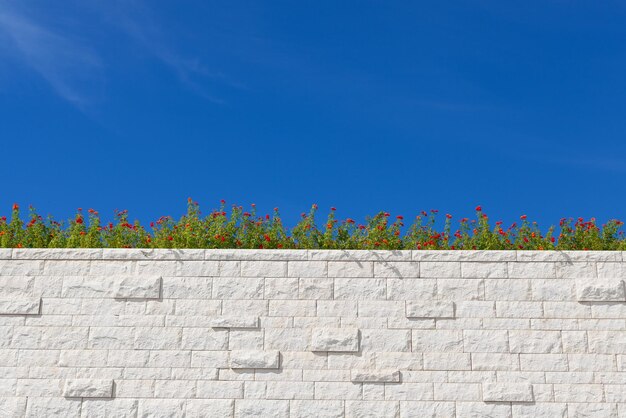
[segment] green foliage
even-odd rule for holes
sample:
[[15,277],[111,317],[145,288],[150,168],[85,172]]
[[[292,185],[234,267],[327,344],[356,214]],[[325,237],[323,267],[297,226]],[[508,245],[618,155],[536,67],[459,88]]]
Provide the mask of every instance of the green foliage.
[[234,248],[261,249],[375,249],[394,250],[407,249],[440,250],[470,249],[481,250],[626,250],[626,240],[620,230],[624,223],[614,219],[599,227],[594,219],[561,219],[557,237],[555,227],[550,227],[544,235],[536,223],[528,221],[525,215],[520,217],[520,224],[515,223],[505,230],[500,221],[492,225],[480,206],[476,208],[476,219],[460,219],[456,232],[452,232],[452,216],[447,214],[442,231],[436,228],[437,211],[422,212],[403,234],[404,218],[398,215],[392,223],[390,213],[382,212],[366,219],[365,224],[357,224],[353,219],[337,220],[335,207],[331,209],[321,229],[316,222],[317,205],[313,205],[308,213],[303,213],[299,222],[290,230],[284,227],[278,208],[274,208],[273,215],[257,216],[255,204],[248,213],[239,206],[233,206],[227,213],[225,201],[221,201],[220,208],[202,217],[198,203],[189,199],[186,213],[177,221],[167,215],[151,223],[149,232],[138,221],[130,222],[127,211],[116,211],[114,222],[102,226],[98,211],[89,208],[87,218],[81,209],[65,224],[49,218],[45,220],[30,207],[28,223],[24,223],[20,217],[20,209],[17,204],[13,206],[10,218],[0,217],[0,247],[7,248]]

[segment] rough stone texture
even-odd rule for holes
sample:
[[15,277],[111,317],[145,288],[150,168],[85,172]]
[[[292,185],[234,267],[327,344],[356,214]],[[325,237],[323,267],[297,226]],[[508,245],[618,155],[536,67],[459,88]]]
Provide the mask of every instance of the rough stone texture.
[[40,313],[40,308],[41,298],[4,298],[0,300],[0,315],[36,315]]
[[455,314],[454,302],[444,301],[434,301],[425,300],[421,301],[406,301],[406,318],[454,318]]
[[342,352],[359,352],[359,330],[351,328],[315,328],[312,330],[311,345],[311,351]]
[[111,398],[113,394],[113,380],[107,379],[70,379],[65,382],[65,385],[63,391],[63,396],[67,398]]
[[54,249],[0,249],[0,417],[31,417],[343,417],[626,417],[626,259],[623,252],[410,251]]
[[377,370],[373,369],[367,370],[356,370],[352,369],[351,372],[351,382],[360,382],[383,383],[400,382],[400,372],[391,370]]
[[613,301],[626,302],[626,290],[624,285],[624,281],[620,278],[606,278],[604,279],[579,279],[576,281],[576,285],[578,301],[582,302],[587,301]]
[[483,397],[483,401],[488,402],[534,402],[533,393],[531,384],[527,383],[490,383],[486,382],[482,384]]
[[113,298],[134,299],[159,299],[161,292],[161,276],[141,276],[137,277],[131,276],[124,276],[122,277],[117,277],[113,286]]
[[234,369],[279,369],[279,360],[280,356],[279,351],[244,350],[230,351],[230,367]]

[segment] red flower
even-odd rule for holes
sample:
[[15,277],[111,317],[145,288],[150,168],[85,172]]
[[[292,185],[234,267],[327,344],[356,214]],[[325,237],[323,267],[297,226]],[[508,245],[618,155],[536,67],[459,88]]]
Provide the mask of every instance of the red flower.
[[75,221],[77,224],[81,224],[83,223],[83,219],[81,217],[77,217]]
[[271,239],[269,235],[268,234],[264,234],[264,237],[265,241],[269,242],[270,240],[271,242]]
[[478,206],[474,209],[479,212],[482,211],[482,207],[480,206]]
[[452,215],[450,214],[446,214],[446,218],[449,219],[453,218],[452,217]]
[[527,215],[524,215],[520,216],[520,219],[523,220],[527,219]]
[[14,211],[19,210],[19,205],[16,203],[14,203],[12,208],[13,210]]
[[403,220],[404,219],[403,216],[399,215],[396,217],[396,218],[400,220]]
[[336,211],[336,208],[335,207],[331,207],[331,211]]

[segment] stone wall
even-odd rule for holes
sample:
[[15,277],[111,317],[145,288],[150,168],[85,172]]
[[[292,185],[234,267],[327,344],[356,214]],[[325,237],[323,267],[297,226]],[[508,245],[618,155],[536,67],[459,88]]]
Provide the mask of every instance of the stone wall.
[[408,251],[138,250],[13,250],[0,250],[0,417],[32,417],[397,417],[626,417],[626,259],[621,252]]

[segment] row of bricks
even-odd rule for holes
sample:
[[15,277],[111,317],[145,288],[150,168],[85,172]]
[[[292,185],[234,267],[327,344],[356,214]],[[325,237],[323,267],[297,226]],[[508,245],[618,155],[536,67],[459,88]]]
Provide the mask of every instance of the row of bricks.
[[113,276],[104,278],[78,277],[74,276],[52,279],[45,277],[38,278],[5,276],[0,278],[0,315],[1,305],[17,298],[33,297],[94,299],[212,299],[273,300],[278,303],[284,300],[391,300],[422,300],[426,303],[433,303],[437,300],[465,301],[480,300],[498,301],[499,303],[536,301],[541,302],[573,301],[582,302],[626,302],[626,288],[622,279],[536,280],[510,281],[506,279],[382,279],[318,278],[191,278],[148,276]]
[[396,401],[293,400],[228,400],[208,399],[204,400],[158,399],[70,400],[52,397],[48,398],[5,398],[0,400],[0,408],[4,411],[7,418],[62,416],[68,418],[92,417],[143,418],[153,417],[190,418],[206,417],[241,418],[273,417],[280,418],[362,418],[366,417],[387,418],[412,418],[437,417],[447,418],[476,417],[520,418],[551,417],[586,417],[603,418],[623,416],[626,412],[626,404],[610,403],[513,403],[453,402]]
[[247,249],[113,249],[106,248],[76,249],[51,248],[47,249],[5,248],[0,250],[0,259],[44,260],[48,259],[63,260],[95,260],[99,259],[112,260],[210,260],[290,261],[322,260],[327,261],[458,261],[491,262],[505,261],[512,262],[569,262],[602,261],[620,262],[626,260],[624,251],[564,251],[494,250],[328,250],[277,250],[265,249],[261,250]]
[[[384,329],[337,327],[261,328],[243,330],[200,327],[147,327],[75,326],[71,328],[55,326],[0,326],[0,347],[20,349],[84,349],[195,350],[280,349],[294,351],[430,352],[503,353],[573,353],[626,354],[626,331],[582,330],[472,329]],[[338,346],[339,342],[345,343],[351,350]],[[333,341],[337,344],[324,345],[325,340]]]
[[169,276],[214,276],[237,277],[357,277],[460,278],[536,278],[623,277],[626,270],[626,263],[618,262],[577,262],[573,263],[561,262],[556,263],[544,262],[462,262],[456,261],[440,262],[354,261],[118,261],[96,260],[0,260],[0,275],[52,275],[96,275],[123,274],[157,274]]
[[[555,372],[626,372],[626,354],[565,353],[553,354],[468,353],[452,352],[367,352],[356,355],[337,353],[316,353],[304,351],[281,351],[281,364],[283,368],[322,370],[375,369],[446,371],[468,371],[472,370],[485,371],[493,370],[510,371]],[[72,348],[43,350],[39,349],[10,349],[2,348],[0,352],[0,367],[54,367],[58,365],[72,367],[131,367],[137,369],[146,368],[146,373],[155,368],[179,367],[204,368],[227,368],[231,366],[229,359],[232,351],[222,350],[127,350],[123,349],[99,350],[76,349]],[[287,378],[284,374],[280,378]]]

